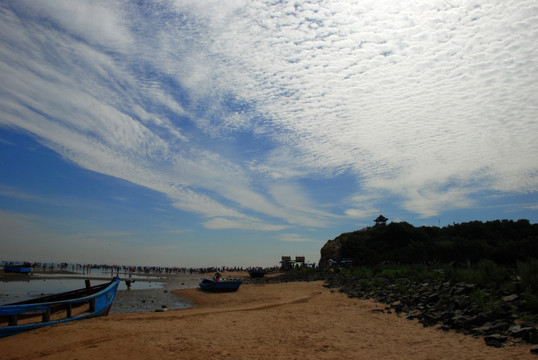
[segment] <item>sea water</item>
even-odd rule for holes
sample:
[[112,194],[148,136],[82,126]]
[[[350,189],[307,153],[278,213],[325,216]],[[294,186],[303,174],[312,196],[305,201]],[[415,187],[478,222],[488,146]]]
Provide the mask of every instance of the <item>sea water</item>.
[[[51,295],[64,292],[85,288],[85,278],[70,278],[69,276],[57,274],[56,276],[47,275],[47,278],[42,278],[38,275],[32,275],[32,277],[24,280],[6,281],[0,281],[0,305],[29,299],[47,295]],[[142,280],[138,277],[131,285],[131,290],[152,289],[156,289],[163,288],[164,283],[146,279]],[[91,285],[98,285],[110,282],[110,279],[91,279]],[[127,290],[127,286],[124,281],[121,281],[118,290]]]
[[[164,311],[189,307],[193,305],[164,288],[165,284],[154,277],[134,276],[129,290],[123,278],[119,285],[110,313],[122,313],[156,311]],[[78,274],[37,274],[21,276],[21,280],[7,281],[0,281],[0,305],[22,301],[42,296],[49,295],[85,288],[85,278]],[[110,277],[96,278],[90,278],[91,285],[97,285],[110,282]]]

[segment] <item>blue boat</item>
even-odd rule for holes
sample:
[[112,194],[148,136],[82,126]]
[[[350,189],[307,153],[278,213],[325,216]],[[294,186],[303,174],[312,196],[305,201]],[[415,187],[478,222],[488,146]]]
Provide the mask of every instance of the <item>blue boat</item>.
[[116,277],[109,282],[101,285],[91,286],[89,280],[86,280],[86,288],[38,298],[0,306],[0,338],[20,333],[49,325],[95,317],[108,314],[120,282],[120,278]]
[[205,279],[203,279],[199,285],[202,290],[216,292],[232,292],[238,290],[242,282],[240,281],[220,281]]
[[33,271],[32,267],[25,265],[4,265],[4,272],[27,274],[28,274]]

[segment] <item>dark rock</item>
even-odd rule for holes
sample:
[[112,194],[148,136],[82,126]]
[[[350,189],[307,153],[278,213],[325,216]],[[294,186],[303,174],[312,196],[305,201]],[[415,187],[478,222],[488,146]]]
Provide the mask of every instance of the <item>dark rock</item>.
[[516,294],[512,294],[507,296],[502,297],[502,300],[506,302],[510,302],[515,300],[519,298],[520,297]]
[[[374,300],[387,305],[385,312],[392,311],[399,313],[405,313],[408,320],[417,319],[425,326],[436,326],[445,330],[454,330],[461,333],[485,336],[492,336],[496,334],[500,336],[509,336],[517,341],[523,341],[531,343],[538,343],[538,332],[534,323],[519,323],[519,327],[513,327],[516,314],[520,314],[526,311],[526,304],[521,294],[499,291],[495,292],[491,289],[483,288],[476,285],[462,282],[456,284],[434,280],[426,282],[414,281],[407,279],[393,279],[377,277],[370,275],[350,276],[343,273],[335,274],[331,272],[331,276],[324,276],[329,288],[337,288],[351,297]],[[476,289],[480,289],[484,296],[488,298],[502,300],[499,305],[487,312],[470,296]],[[487,340],[498,345],[500,340],[495,336]],[[298,280],[289,278],[291,282]]]
[[468,316],[464,315],[457,315],[452,318],[450,324],[451,322],[452,327],[456,329],[464,329],[471,320],[472,318]]
[[476,286],[475,284],[459,283],[458,283],[451,289],[451,293],[455,295],[466,294],[468,294],[474,290]]
[[401,312],[402,310],[402,305],[401,301],[393,301],[395,302],[391,303],[390,307],[394,309],[396,310],[394,311]]
[[503,335],[499,334],[492,334],[494,335],[489,335],[484,337],[485,343],[489,346],[499,347],[499,348],[503,346],[504,342],[508,341],[507,340],[507,337]]
[[510,325],[509,324],[507,321],[500,319],[502,320],[497,320],[491,323],[491,325],[490,325],[493,330],[503,330],[501,331],[507,330]]
[[532,332],[534,333],[529,334],[529,343],[534,345],[538,344],[538,333],[536,332]]
[[430,295],[429,295],[427,299],[427,303],[435,303],[439,301],[439,295],[440,294],[434,293]]
[[412,320],[418,318],[421,314],[422,313],[418,310],[412,310],[411,313],[410,311],[406,317],[408,320]]
[[440,315],[437,313],[423,313],[420,318],[421,322],[426,326],[431,326],[436,324],[439,323],[440,319]]
[[490,334],[491,330],[491,327],[487,326],[479,326],[481,327],[473,328],[472,331],[477,335],[483,335]]

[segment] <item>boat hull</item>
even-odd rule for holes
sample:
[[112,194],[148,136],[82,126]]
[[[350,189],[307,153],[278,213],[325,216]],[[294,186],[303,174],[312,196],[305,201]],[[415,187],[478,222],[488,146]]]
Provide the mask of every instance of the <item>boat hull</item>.
[[33,271],[32,267],[26,266],[4,265],[4,272],[15,273],[28,274]]
[[[110,283],[64,293],[7,305],[0,306],[0,319],[5,326],[0,326],[0,338],[13,335],[27,331],[50,325],[100,316],[107,315],[113,302],[120,280],[118,276],[110,282]],[[73,313],[80,307],[89,309],[78,314]],[[26,319],[30,319],[30,323],[19,324],[20,320],[24,321]],[[65,317],[62,316],[65,311]],[[79,295],[86,293],[84,296]]]
[[240,281],[218,281],[203,279],[199,285],[201,289],[205,291],[218,292],[233,292],[238,290],[242,282]]

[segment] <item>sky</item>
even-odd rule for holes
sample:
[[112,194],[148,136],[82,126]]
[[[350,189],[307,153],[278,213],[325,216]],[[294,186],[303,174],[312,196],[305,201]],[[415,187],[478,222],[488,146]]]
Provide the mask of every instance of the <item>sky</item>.
[[318,262],[322,245],[340,234],[371,226],[378,215],[419,226],[443,226],[475,220],[518,219],[538,220],[538,4],[535,0],[371,1],[136,1],[0,0],[0,260],[75,262],[105,264],[177,266],[277,266],[281,256],[305,256],[308,262]]

